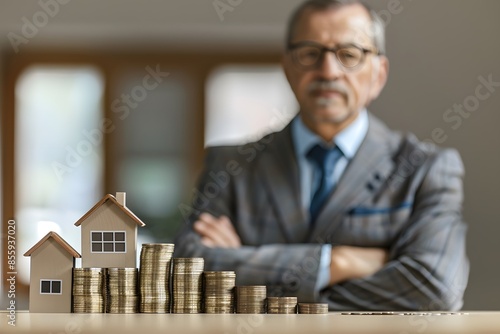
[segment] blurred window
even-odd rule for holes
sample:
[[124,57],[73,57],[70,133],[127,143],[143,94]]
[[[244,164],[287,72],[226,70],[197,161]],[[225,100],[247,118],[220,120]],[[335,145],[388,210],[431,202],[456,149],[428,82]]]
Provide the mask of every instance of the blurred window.
[[296,100],[279,65],[225,65],[214,70],[208,80],[206,87],[206,104],[205,146],[209,146],[247,143],[258,139],[264,135],[282,129],[293,117],[297,113],[298,109]]
[[[140,67],[130,67],[118,73],[113,82],[112,96],[120,99],[121,103],[112,104],[112,110],[116,119],[116,131],[113,135],[113,161],[116,166],[115,173],[111,177],[118,190],[127,192],[127,206],[146,223],[146,228],[138,230],[139,237],[150,238],[163,242],[172,242],[183,221],[178,207],[180,203],[191,195],[189,187],[194,168],[190,162],[190,157],[193,153],[193,126],[192,118],[196,116],[193,101],[196,97],[196,86],[191,76],[181,70],[171,70],[168,75],[150,89],[141,89],[144,85],[144,77],[150,72]],[[132,103],[123,103],[123,96],[131,96]],[[139,98],[133,98],[137,91],[144,92]]]
[[[29,249],[50,231],[54,231],[63,235],[66,241],[76,249],[80,249],[80,232],[73,224],[84,214],[102,197],[103,161],[103,119],[102,102],[104,85],[102,75],[96,68],[88,66],[33,66],[26,69],[18,79],[15,92],[16,103],[15,118],[15,186],[16,202],[15,215],[18,226],[19,250]],[[29,258],[18,257],[19,272],[22,280],[29,281]]]

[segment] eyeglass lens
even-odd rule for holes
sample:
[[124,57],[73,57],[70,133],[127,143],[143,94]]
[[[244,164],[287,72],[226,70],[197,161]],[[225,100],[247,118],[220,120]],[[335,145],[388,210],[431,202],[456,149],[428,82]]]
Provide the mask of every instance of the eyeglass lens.
[[[309,45],[305,45],[296,48],[293,50],[294,56],[299,65],[306,67],[312,67],[317,66],[322,59],[327,51],[332,51],[325,48],[319,46]],[[363,59],[364,55],[363,50],[354,46],[350,46],[348,47],[343,47],[339,49],[335,50],[335,54],[338,60],[341,64],[347,68],[351,68],[355,67],[361,63]]]

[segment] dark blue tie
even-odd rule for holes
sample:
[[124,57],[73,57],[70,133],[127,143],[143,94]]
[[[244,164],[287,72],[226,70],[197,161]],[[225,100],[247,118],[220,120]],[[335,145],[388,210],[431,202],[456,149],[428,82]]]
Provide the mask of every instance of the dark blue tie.
[[330,193],[331,193],[335,185],[335,181],[333,178],[333,172],[336,164],[343,154],[337,146],[330,148],[326,148],[316,143],[307,154],[307,159],[313,162],[320,177],[319,178],[320,181],[316,189],[312,189],[313,196],[310,205],[310,220],[311,224],[314,224],[318,215]]

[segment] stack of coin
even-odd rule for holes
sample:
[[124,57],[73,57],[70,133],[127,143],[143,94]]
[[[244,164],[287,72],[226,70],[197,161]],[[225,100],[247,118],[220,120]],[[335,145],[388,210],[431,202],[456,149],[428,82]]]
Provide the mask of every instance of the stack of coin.
[[103,268],[73,268],[73,312],[78,313],[103,313],[105,304],[103,296],[104,286],[104,278],[105,272]]
[[327,314],[328,312],[328,304],[324,303],[300,303],[299,302],[298,307],[299,314]]
[[141,249],[140,262],[139,291],[140,297],[140,312],[145,313],[170,313],[170,297],[169,286],[171,261],[174,249],[174,244],[143,244]]
[[204,281],[204,307],[205,313],[209,313],[213,314],[220,313],[234,313],[234,297],[233,292],[235,285],[235,280],[236,276],[234,271],[222,271],[218,272],[214,271],[206,271],[203,273]]
[[172,313],[201,313],[202,309],[202,276],[204,265],[204,258],[173,258],[173,265],[172,288],[173,301],[172,308]]
[[267,313],[272,314],[293,314],[297,313],[297,297],[267,297]]
[[106,313],[137,313],[138,305],[137,285],[138,273],[137,268],[107,268],[107,296]]
[[266,286],[236,286],[236,313],[251,314],[260,314],[265,313],[266,309]]

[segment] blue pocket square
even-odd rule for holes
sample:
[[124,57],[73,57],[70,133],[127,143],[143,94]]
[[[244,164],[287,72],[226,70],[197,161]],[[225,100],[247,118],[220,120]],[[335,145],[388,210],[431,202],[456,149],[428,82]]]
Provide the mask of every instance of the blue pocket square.
[[362,215],[385,214],[389,214],[401,209],[410,208],[413,206],[413,202],[404,202],[396,206],[390,207],[356,207],[351,209],[348,213],[350,215]]

